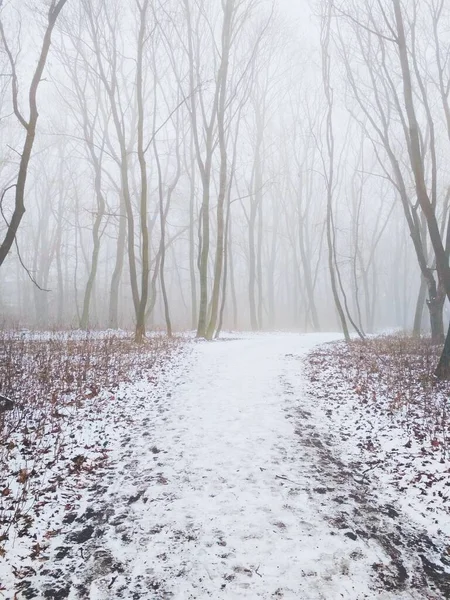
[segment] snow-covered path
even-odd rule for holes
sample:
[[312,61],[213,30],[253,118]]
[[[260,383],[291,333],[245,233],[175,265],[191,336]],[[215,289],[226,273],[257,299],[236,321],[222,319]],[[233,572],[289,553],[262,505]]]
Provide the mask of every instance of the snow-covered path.
[[[299,600],[385,598],[421,598],[412,592],[373,589],[374,565],[385,565],[387,556],[381,545],[354,531],[351,513],[357,501],[350,499],[346,473],[316,454],[322,446],[308,418],[315,411],[303,391],[302,356],[314,345],[337,336],[280,334],[242,337],[210,343],[192,343],[154,388],[142,382],[126,389],[126,424],[123,431],[115,431],[117,450],[112,453],[110,470],[104,474],[102,483],[91,488],[83,498],[81,509],[70,517],[65,542],[55,541],[50,572],[40,581],[49,598],[134,599],[235,599],[282,598]],[[66,582],[49,588],[51,578]]]
[[[341,546],[352,546],[332,536],[316,513],[315,506],[308,493],[309,483],[302,477],[299,445],[294,432],[297,425],[294,412],[296,399],[285,383],[290,373],[301,368],[297,356],[317,341],[317,337],[282,336],[261,337],[197,345],[189,371],[173,396],[166,423],[155,429],[156,446],[163,451],[159,464],[161,483],[145,490],[146,506],[134,505],[136,527],[131,536],[138,536],[144,541],[134,565],[134,574],[148,572],[179,598],[320,597],[317,590],[321,589],[328,598],[335,585],[334,578],[340,579],[346,552]],[[353,587],[349,581],[338,588],[347,591]]]

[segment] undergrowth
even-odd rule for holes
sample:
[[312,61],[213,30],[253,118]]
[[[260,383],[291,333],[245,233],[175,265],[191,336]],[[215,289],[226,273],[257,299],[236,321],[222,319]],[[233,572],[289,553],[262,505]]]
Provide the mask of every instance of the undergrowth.
[[[156,378],[155,367],[168,357],[178,343],[163,336],[149,337],[143,345],[136,345],[125,336],[113,333],[93,334],[76,332],[34,334],[29,332],[0,331],[0,394],[15,402],[12,410],[0,410],[0,560],[6,543],[12,532],[19,537],[25,535],[45,498],[55,498],[61,483],[68,477],[92,472],[107,460],[108,449],[101,444],[73,456],[69,452],[68,438],[75,438],[75,432],[82,430],[87,406],[93,419],[100,419],[119,384],[143,377],[151,381]],[[39,553],[39,543],[34,552]]]
[[362,340],[354,340],[347,344],[340,343],[329,347],[323,346],[310,355],[311,379],[321,382],[326,375],[330,375],[327,388],[331,401],[335,397],[341,401],[343,383],[357,396],[361,404],[374,408],[395,418],[397,424],[407,432],[410,439],[422,442],[424,452],[439,453],[442,461],[448,460],[450,450],[450,382],[438,381],[433,374],[438,360],[441,348],[432,344],[430,338],[417,338],[404,335],[387,335]]

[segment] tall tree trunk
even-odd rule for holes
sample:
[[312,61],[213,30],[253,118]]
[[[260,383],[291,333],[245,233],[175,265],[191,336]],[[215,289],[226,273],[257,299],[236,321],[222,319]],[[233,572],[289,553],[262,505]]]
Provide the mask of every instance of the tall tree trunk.
[[259,328],[257,317],[256,292],[256,263],[255,240],[255,234],[257,210],[256,202],[253,199],[251,202],[249,223],[248,228],[249,266],[249,285],[248,283],[249,297],[250,321],[252,331],[257,331]]
[[119,325],[119,292],[121,279],[123,270],[126,239],[126,231],[127,225],[125,216],[122,213],[125,209],[121,194],[119,194],[120,198],[119,211],[119,227],[117,241],[117,248],[114,269],[111,280],[109,299],[109,317],[108,321],[110,329],[118,329]]
[[235,330],[238,328],[238,307],[236,289],[235,275],[234,256],[232,246],[233,237],[232,234],[232,221],[230,217],[229,227],[228,244],[228,250],[230,273],[230,288],[232,301],[233,313],[233,318],[232,323]]
[[333,93],[330,80],[331,74],[330,56],[329,52],[332,4],[327,2],[326,8],[326,12],[322,20],[321,34],[322,56],[322,76],[325,95],[327,102],[326,127],[326,136],[327,158],[328,160],[326,178],[326,194],[327,198],[326,219],[326,229],[328,248],[328,263],[332,292],[335,305],[343,333],[346,341],[350,340],[349,330],[343,307],[340,299],[336,275],[335,254],[335,235],[333,221],[333,191],[335,183],[334,180],[334,158],[335,146],[333,126]]
[[142,243],[141,252],[141,291],[136,314],[136,320],[135,341],[140,344],[145,336],[145,318],[148,299],[149,285],[149,239],[147,207],[148,196],[147,167],[144,146],[144,103],[143,80],[143,61],[144,49],[147,33],[147,20],[148,0],[143,0],[142,4],[137,3],[139,14],[139,27],[136,68],[136,95],[138,116],[137,131],[137,150],[140,173],[140,230]]
[[228,160],[226,132],[225,128],[228,72],[231,40],[231,31],[234,0],[226,0],[222,4],[223,12],[221,62],[218,75],[220,89],[218,98],[217,113],[218,136],[220,155],[220,166],[219,189],[217,209],[217,218],[216,247],[213,285],[211,303],[211,314],[209,324],[206,331],[206,338],[210,340],[213,338],[217,323],[222,275],[224,258],[225,230],[224,207],[227,189],[227,176]]
[[87,329],[89,326],[89,314],[91,298],[97,273],[101,238],[100,229],[105,210],[105,201],[102,190],[101,177],[101,165],[95,156],[94,166],[95,170],[95,183],[94,183],[97,202],[97,212],[94,220],[94,224],[92,232],[93,246],[91,265],[89,274],[85,290],[83,306],[80,322],[80,329]]
[[427,290],[426,281],[422,275],[420,282],[420,286],[415,309],[413,328],[413,337],[420,337],[422,325],[423,312],[425,304],[426,298],[426,292]]
[[165,237],[166,215],[164,208],[164,199],[162,175],[160,160],[155,139],[154,144],[154,149],[158,175],[159,214],[160,216],[160,226],[161,234],[159,255],[160,253],[159,270],[160,281],[166,325],[167,335],[172,338],[172,327],[165,280],[165,273],[164,273],[166,249],[165,248]]
[[190,152],[191,152],[189,173],[190,181],[189,221],[189,265],[191,294],[191,327],[195,329],[198,311],[197,302],[197,287],[195,261],[195,198],[196,194],[195,189],[195,165],[193,141],[191,141],[191,145]]

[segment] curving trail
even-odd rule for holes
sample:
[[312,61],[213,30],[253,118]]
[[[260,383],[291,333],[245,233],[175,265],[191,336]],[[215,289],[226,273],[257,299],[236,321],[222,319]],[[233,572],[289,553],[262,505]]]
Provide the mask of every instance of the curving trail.
[[[439,597],[413,591],[403,573],[412,561],[400,559],[375,531],[393,532],[397,524],[359,492],[347,466],[338,459],[337,443],[320,430],[313,399],[305,394],[301,359],[312,346],[338,337],[331,334],[313,335],[277,334],[247,336],[210,343],[193,342],[180,355],[177,363],[166,369],[156,387],[142,381],[122,390],[123,428],[110,433],[117,438],[109,469],[83,496],[80,509],[66,524],[64,543],[55,542],[49,573],[39,579],[46,598],[137,599],[239,599],[278,598],[304,600],[344,598],[348,600]],[[64,580],[63,588],[54,584]]]

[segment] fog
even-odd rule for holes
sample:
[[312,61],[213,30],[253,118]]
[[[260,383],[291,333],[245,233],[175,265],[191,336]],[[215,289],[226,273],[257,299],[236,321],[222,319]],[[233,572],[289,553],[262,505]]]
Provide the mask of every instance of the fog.
[[12,0],[1,5],[0,134],[1,138],[0,311],[4,325],[40,328],[119,328],[135,330],[138,341],[152,329],[195,330],[200,337],[214,338],[221,329],[315,331],[341,330],[361,335],[390,328],[429,332],[441,340],[444,330],[446,296],[450,294],[449,175],[450,111],[450,6],[443,0],[401,3],[397,0],[326,0],[315,2],[246,0],[71,0],[23,2]]

